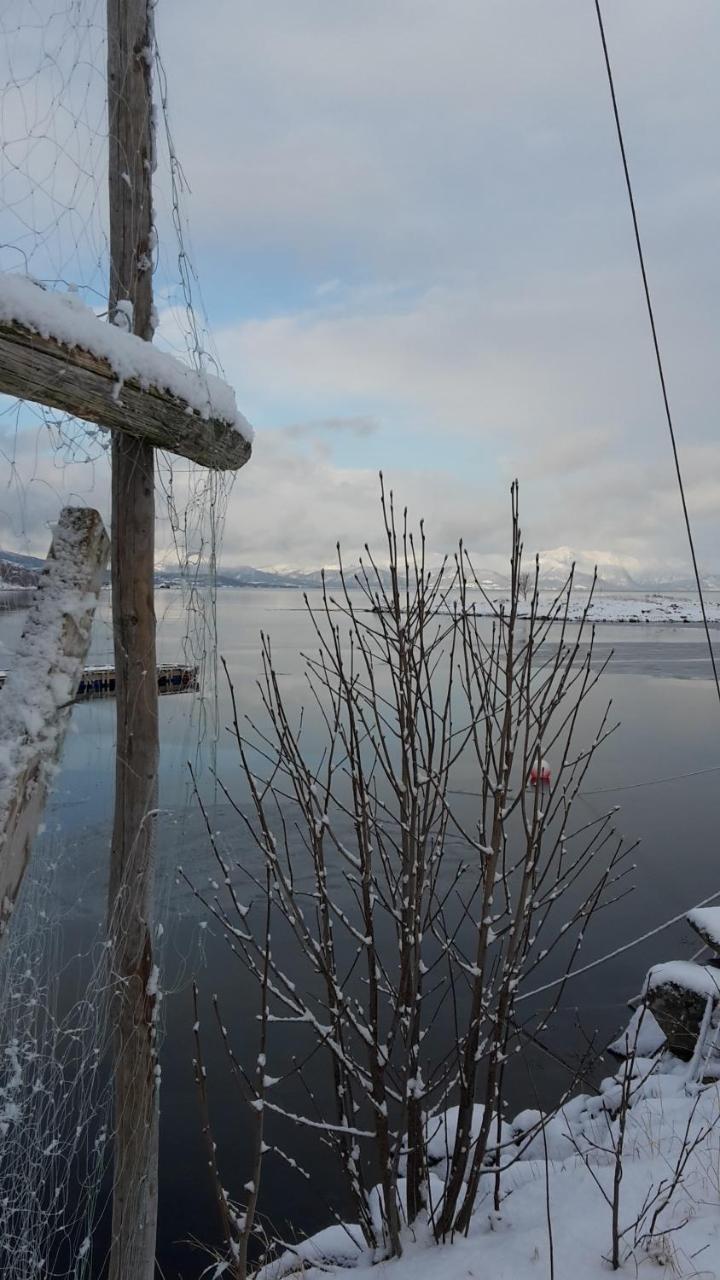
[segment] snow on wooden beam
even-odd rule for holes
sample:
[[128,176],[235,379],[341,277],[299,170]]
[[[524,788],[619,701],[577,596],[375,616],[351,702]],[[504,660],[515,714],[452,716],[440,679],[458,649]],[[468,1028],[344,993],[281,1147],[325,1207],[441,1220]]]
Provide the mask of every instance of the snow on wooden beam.
[[57,762],[89,646],[92,620],[109,554],[109,540],[98,512],[84,508],[63,509],[12,665],[0,693],[0,937],[5,933],[23,880],[42,813],[48,787]]
[[250,459],[253,428],[237,410],[233,390],[213,375],[202,375],[128,331],[132,322],[128,303],[121,306],[116,317],[120,324],[108,324],[83,304],[76,294],[48,291],[26,277],[0,273],[0,393],[35,402],[107,428],[120,430],[163,449],[215,469],[239,469]]

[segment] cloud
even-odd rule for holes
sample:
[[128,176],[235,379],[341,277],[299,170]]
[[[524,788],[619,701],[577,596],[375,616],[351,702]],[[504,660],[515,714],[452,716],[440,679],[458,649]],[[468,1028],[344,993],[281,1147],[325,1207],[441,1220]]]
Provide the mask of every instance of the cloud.
[[[47,425],[40,412],[32,406],[7,409],[0,419],[0,464],[4,481],[0,494],[0,547],[42,556],[46,554],[51,536],[51,527],[56,521],[62,507],[69,505],[98,507],[109,525],[109,434],[76,424],[70,429]],[[49,415],[49,422],[57,423],[57,415]]]
[[[367,541],[382,553],[378,474],[372,466],[350,469],[337,464],[330,455],[309,454],[281,434],[269,433],[257,439],[254,460],[237,476],[229,501],[223,549],[224,564],[285,565],[310,568],[334,562],[336,541],[340,541],[347,559],[355,559]],[[662,565],[687,566],[690,560],[683,539],[676,535],[680,520],[678,490],[669,467],[644,461],[625,463],[612,457],[591,468],[558,498],[554,482],[521,482],[521,511],[527,553],[563,544],[607,562],[623,563],[630,571]],[[440,464],[433,473],[407,464],[385,469],[385,485],[394,489],[399,509],[406,505],[413,525],[424,517],[431,554],[453,553],[461,536],[478,564],[491,568],[505,567],[509,553],[509,473],[499,482],[487,483],[480,472],[459,478]],[[714,528],[720,495],[720,444],[687,451],[687,490],[705,569],[717,569]],[[598,487],[607,494],[607,501],[597,504]]]
[[[607,276],[593,275],[573,281],[544,281],[532,290],[481,295],[470,288],[434,290],[400,306],[392,295],[361,304],[352,296],[330,306],[240,324],[220,331],[218,340],[226,367],[260,427],[264,420],[282,423],[288,405],[312,415],[324,406],[361,402],[383,430],[364,440],[363,466],[390,467],[418,491],[409,474],[427,468],[426,492],[432,492],[437,474],[447,474],[450,505],[475,482],[479,495],[495,491],[494,511],[501,509],[507,486],[515,475],[523,482],[526,514],[541,546],[572,543],[644,556],[685,554],[685,534],[678,514],[677,487],[655,368],[640,299],[626,296]],[[690,325],[674,333],[673,364],[683,375],[670,385],[678,387],[678,431],[694,516],[705,553],[715,558],[708,518],[706,450],[717,451],[708,434],[707,405],[713,402],[717,374],[706,335]],[[261,432],[247,483],[258,470],[268,434]]]
[[[330,557],[337,537],[356,550],[376,527],[377,471],[382,468],[413,512],[425,515],[437,550],[449,549],[461,533],[482,557],[505,556],[508,483],[520,476],[528,548],[571,544],[646,563],[688,556],[592,7],[574,1],[376,0],[341,6],[334,0],[216,0],[211,18],[192,0],[177,0],[157,12],[176,143],[190,186],[194,252],[225,369],[258,433],[253,460],[238,476],[227,504],[226,559],[313,566]],[[720,9],[709,0],[681,8],[670,0],[608,1],[606,18],[691,511],[703,560],[715,569],[718,454],[715,407],[720,399],[720,369],[715,354],[720,269],[714,249],[720,199],[714,126],[720,101],[714,58],[720,35]],[[0,511],[0,538],[45,546],[47,521],[67,494],[107,507],[107,467],[80,468],[24,430],[5,445],[15,460]],[[50,119],[50,136],[70,149],[49,166],[42,146],[35,153],[50,175],[39,215],[24,188],[17,216],[41,216],[53,195],[79,205],[50,254],[55,228],[48,218],[39,252],[83,281],[82,248],[96,266],[103,262],[101,164],[73,191],[72,114],[86,108],[67,94],[68,113]],[[182,352],[188,328],[168,271],[177,249],[163,168],[155,182],[162,251],[156,281],[166,340]],[[65,80],[38,65],[30,123],[40,129]],[[94,27],[87,51],[89,99],[95,112],[100,64]],[[20,135],[27,126],[21,93],[12,91],[6,121]],[[182,503],[199,482],[177,466],[176,493]],[[167,525],[160,521],[159,546],[169,546]],[[66,57],[81,68],[74,43]]]
[[[236,261],[246,252],[282,254],[282,262],[315,275],[315,287],[344,273],[401,277],[480,268],[491,275],[514,270],[541,255],[554,261],[631,250],[600,44],[593,9],[570,0],[485,0],[371,2],[348,6],[325,0],[299,5],[293,0],[222,0],[214,5],[212,24],[192,0],[175,0],[171,8],[159,11],[160,38],[171,75],[171,99],[177,139],[193,189],[194,220]],[[718,93],[712,52],[720,35],[720,13],[709,0],[680,8],[669,0],[638,0],[634,5],[608,5],[607,25],[639,188],[644,216],[671,227],[680,192],[697,179],[697,160],[710,161]],[[694,216],[712,225],[709,209],[696,205]]]
[[[382,554],[378,475],[374,458],[364,467],[344,467],[332,454],[333,433],[327,450],[307,450],[305,438],[268,430],[257,437],[253,459],[230,483],[222,547],[222,564],[284,565],[311,568],[334,562],[336,542],[340,541],[347,559],[355,559],[367,541]],[[590,547],[599,559],[624,564],[631,572],[660,565],[688,566],[688,555],[681,536],[678,492],[671,469],[660,459],[627,461],[609,453],[584,470],[573,470],[573,484],[561,493],[551,472],[521,481],[521,510],[527,552],[568,544],[578,553]],[[441,463],[431,472],[407,461],[384,469],[386,486],[394,489],[398,508],[407,505],[412,523],[424,517],[432,556],[453,552],[461,536],[480,567],[504,568],[508,556],[510,471],[490,483],[479,470],[459,477]],[[69,502],[98,506],[109,521],[109,464],[101,452],[93,463],[72,460],[55,449],[46,429],[34,428],[0,438],[3,456],[15,455],[14,477],[0,496],[0,546],[44,555],[61,506]],[[717,569],[715,527],[720,495],[720,442],[700,444],[684,451],[687,491],[705,569]],[[186,510],[189,548],[196,551],[209,534],[209,505],[202,490],[208,474],[179,460],[173,465],[173,500],[180,513]],[[171,567],[176,563],[164,496],[169,474],[161,461],[158,486],[158,562]]]
[[335,436],[340,435],[347,435],[363,438],[373,435],[379,430],[379,423],[373,418],[366,416],[355,416],[344,418],[338,417],[300,423],[293,423],[282,428],[282,434],[288,439],[313,439],[327,435]]

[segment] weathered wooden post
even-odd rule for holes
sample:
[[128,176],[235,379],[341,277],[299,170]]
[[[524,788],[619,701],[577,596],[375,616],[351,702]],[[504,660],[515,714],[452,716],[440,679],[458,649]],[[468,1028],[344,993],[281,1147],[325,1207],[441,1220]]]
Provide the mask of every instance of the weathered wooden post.
[[[154,597],[154,451],[151,443],[114,431],[112,445],[112,604],[117,697],[115,795],[108,912],[114,1007],[112,1011],[115,1038],[114,1185],[109,1280],[152,1280],[155,1270],[158,1185],[159,1076],[155,1044],[157,988],[153,981],[152,891],[159,758]],[[109,320],[115,321],[119,302],[131,304],[125,310],[135,334],[148,341],[153,338],[152,247],[153,219],[151,183],[154,158],[151,76],[154,47],[150,0],[107,0],[110,249]]]
[[[117,699],[116,787],[109,893],[109,932],[115,996],[115,1111],[114,1186],[110,1280],[153,1280],[157,1215],[158,1105],[159,1071],[156,1054],[157,974],[153,959],[152,890],[158,780],[158,714],[154,598],[154,451],[152,442],[115,431],[112,450],[112,590]],[[154,330],[152,283],[153,241],[152,176],[154,161],[152,86],[154,0],[107,0],[108,67],[110,253],[110,319],[131,317],[133,333],[150,342]],[[207,431],[205,444],[210,452],[212,433]]]
[[48,785],[58,760],[89,645],[92,620],[108,557],[109,542],[99,513],[88,508],[67,508],[61,513],[43,573],[35,593],[12,666],[0,691],[0,916],[0,938],[6,932],[29,861],[34,838],[42,816]]

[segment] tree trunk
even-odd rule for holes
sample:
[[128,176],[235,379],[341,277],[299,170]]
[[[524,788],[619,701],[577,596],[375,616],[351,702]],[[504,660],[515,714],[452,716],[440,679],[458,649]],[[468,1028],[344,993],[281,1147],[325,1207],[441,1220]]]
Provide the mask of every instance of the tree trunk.
[[[158,722],[154,599],[154,456],[152,446],[116,431],[112,451],[112,591],[117,700],[116,786],[109,897],[109,932],[114,986],[112,1011],[115,1041],[115,1127],[112,1235],[109,1280],[153,1280],[157,1216],[158,1110],[159,1072],[155,1053],[156,981],[152,950],[152,886],[158,763]],[[131,301],[134,333],[152,339],[152,184],[153,152],[151,73],[153,42],[150,0],[108,0],[109,183],[111,271],[109,304],[111,320],[118,301]]]

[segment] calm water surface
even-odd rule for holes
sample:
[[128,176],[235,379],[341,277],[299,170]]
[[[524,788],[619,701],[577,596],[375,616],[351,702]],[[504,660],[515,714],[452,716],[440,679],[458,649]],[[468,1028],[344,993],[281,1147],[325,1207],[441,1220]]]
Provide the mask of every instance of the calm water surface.
[[[585,962],[606,953],[720,889],[720,711],[702,632],[693,627],[605,625],[598,629],[597,656],[615,652],[596,699],[597,711],[609,698],[622,725],[598,755],[579,808],[589,819],[618,804],[617,825],[630,843],[639,838],[634,893],[600,916],[584,946]],[[236,1051],[244,1053],[243,1014],[250,1006],[250,991],[206,911],[177,876],[180,864],[198,887],[206,886],[215,873],[189,786],[188,760],[200,767],[214,824],[239,860],[249,855],[229,806],[218,802],[207,768],[212,759],[233,793],[241,794],[236,754],[226,731],[214,745],[202,704],[194,697],[161,698],[161,819],[158,850],[158,906],[164,925],[161,957],[167,991],[162,1067],[160,1260],[166,1277],[197,1276],[206,1262],[189,1241],[216,1239],[217,1225],[210,1193],[203,1174],[205,1159],[192,1071],[192,1008],[188,982],[197,974],[206,1014],[211,993],[218,992],[228,1026],[236,1025]],[[59,858],[53,889],[68,951],[88,949],[103,920],[113,789],[114,702],[98,701],[76,707],[35,863]],[[269,633],[286,694],[298,707],[304,695],[299,652],[313,641],[301,599],[293,591],[221,591],[218,615],[220,650],[233,677],[242,711],[258,715],[259,632]],[[626,999],[637,991],[647,966],[659,960],[688,957],[696,950],[695,937],[681,923],[570,984],[550,1042],[564,1052],[578,1043],[577,1021],[605,1044],[624,1021]],[[330,1157],[295,1133],[286,1143],[312,1176],[304,1181],[278,1161],[266,1161],[263,1208],[276,1229],[314,1230],[328,1222],[329,1206],[339,1207]],[[208,1017],[206,1052],[219,1145],[227,1184],[238,1192],[247,1178],[245,1117]],[[181,660],[185,621],[180,594],[161,590],[157,596],[160,660]],[[563,1070],[550,1058],[538,1056],[532,1060],[532,1093],[549,1105],[563,1087]],[[23,614],[0,609],[0,668],[10,665]],[[112,644],[106,600],[95,624],[91,662],[112,662]],[[528,1081],[519,1077],[511,1084],[517,1108],[535,1103]],[[229,720],[228,696],[220,684],[220,725]]]

